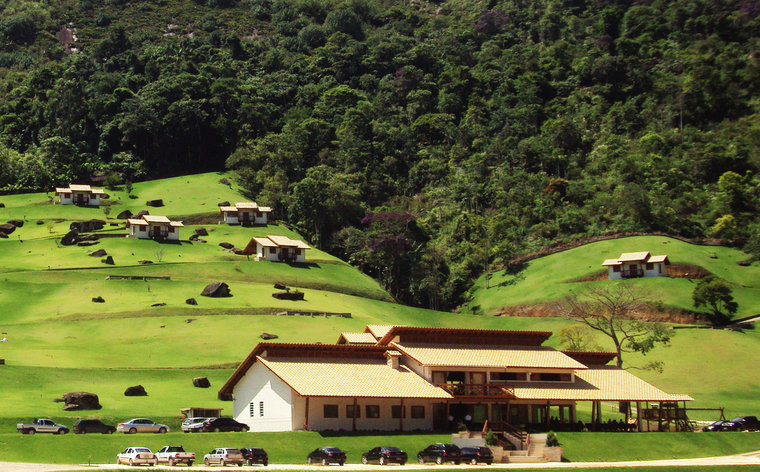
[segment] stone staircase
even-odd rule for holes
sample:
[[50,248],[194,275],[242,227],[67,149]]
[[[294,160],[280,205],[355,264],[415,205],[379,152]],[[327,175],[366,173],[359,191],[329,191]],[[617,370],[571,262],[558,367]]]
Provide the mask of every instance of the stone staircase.
[[548,462],[549,459],[546,456],[544,451],[546,440],[546,434],[530,434],[530,442],[527,450],[519,451],[509,451],[507,458],[508,463],[539,463]]

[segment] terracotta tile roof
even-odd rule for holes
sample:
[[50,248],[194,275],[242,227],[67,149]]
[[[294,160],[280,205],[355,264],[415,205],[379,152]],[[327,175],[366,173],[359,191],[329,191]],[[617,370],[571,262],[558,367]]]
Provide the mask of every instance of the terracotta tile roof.
[[431,384],[407,368],[402,366],[397,370],[390,367],[384,362],[351,360],[347,362],[339,362],[333,359],[321,361],[317,360],[304,362],[292,359],[278,360],[259,357],[256,360],[265,366],[297,393],[302,396],[339,397],[407,398],[449,399],[453,397],[444,390]]
[[127,226],[132,225],[144,226],[148,226],[149,224],[148,222],[142,219],[127,219]]
[[258,205],[254,202],[237,202],[233,205],[238,209],[257,209]]
[[236,212],[237,210],[237,208],[233,206],[223,206],[221,207],[220,208],[220,212]]
[[259,208],[258,206],[258,210],[264,213],[272,212],[272,208],[270,207],[264,206],[260,206]]
[[167,223],[167,224],[171,222],[168,217],[164,216],[150,215],[143,215],[143,219],[149,223]]
[[345,332],[341,334],[337,344],[376,344],[376,338],[370,333]]
[[183,222],[179,221],[171,221],[170,224],[170,226],[175,227],[184,227],[184,226]]
[[55,189],[56,193],[72,193],[71,189],[69,188],[57,188]]
[[69,186],[70,190],[74,191],[89,192],[93,190],[90,185],[70,184]]
[[367,325],[364,331],[370,333],[378,339],[382,338],[389,331],[397,325]]
[[564,400],[587,401],[690,401],[694,399],[687,395],[671,395],[657,388],[622,369],[611,366],[603,366],[590,369],[575,371],[576,382],[564,384],[557,382],[538,382],[514,386],[514,394],[517,399],[534,400]]
[[606,259],[603,263],[602,265],[605,266],[611,266],[622,265],[622,263],[616,259]]
[[650,252],[634,252],[632,253],[622,253],[618,260],[618,261],[623,262],[632,262],[645,261],[649,258]]
[[651,256],[648,260],[647,262],[652,263],[656,263],[669,262],[668,260],[668,256],[666,255],[659,255],[655,256]]
[[302,249],[310,249],[312,248],[302,241],[298,240],[294,240],[289,238],[285,236],[278,236],[271,235],[266,236],[278,246],[282,246],[295,247]]
[[492,346],[444,345],[434,347],[429,345],[390,343],[391,345],[406,355],[425,366],[438,366],[496,368],[516,367],[521,368],[564,369],[586,369],[587,367],[559,351],[552,348],[535,346],[527,347]]
[[257,243],[263,247],[277,247],[277,244],[267,238],[266,238],[255,237],[251,239],[256,243]]
[[387,345],[393,342],[398,342],[402,344],[422,344],[431,346],[452,344],[475,346],[539,346],[553,334],[547,331],[527,331],[457,328],[446,328],[399,326],[392,326],[378,341],[378,345]]

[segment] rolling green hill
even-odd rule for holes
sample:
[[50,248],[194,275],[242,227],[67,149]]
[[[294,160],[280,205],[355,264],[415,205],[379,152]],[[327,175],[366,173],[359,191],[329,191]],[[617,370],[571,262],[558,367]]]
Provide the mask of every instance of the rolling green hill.
[[[252,236],[270,234],[301,237],[282,225],[246,228],[215,224],[216,202],[245,200],[237,190],[218,182],[224,174],[211,173],[135,184],[133,192],[141,197],[130,200],[123,191],[110,192],[113,206],[102,234],[127,232],[114,216],[122,209],[140,210],[144,199],[163,198],[166,205],[150,212],[204,220],[209,233],[204,243],[186,240],[199,225],[183,227],[179,244],[161,244],[149,240],[103,237],[95,247],[61,246],[58,242],[71,222],[85,218],[107,218],[102,210],[48,204],[45,193],[1,198],[7,207],[0,209],[0,222],[24,217],[25,225],[0,242],[0,334],[9,340],[0,346],[2,380],[0,405],[14,405],[0,410],[0,455],[28,444],[30,438],[19,438],[13,424],[37,416],[50,416],[69,425],[82,416],[98,416],[112,423],[138,416],[148,416],[179,428],[180,408],[191,406],[221,407],[230,412],[231,404],[217,400],[216,391],[258,341],[262,332],[274,333],[284,342],[335,342],[340,332],[361,330],[366,324],[401,324],[453,327],[559,330],[569,322],[554,318],[526,318],[438,312],[397,304],[375,281],[337,258],[314,248],[308,252],[306,265],[253,261],[225,250],[218,243],[226,241],[243,248]],[[668,391],[691,393],[699,406],[726,406],[730,415],[760,408],[757,394],[760,386],[752,374],[760,341],[758,334],[707,330],[680,331],[669,348],[656,348],[649,357],[666,362],[665,373],[637,373]],[[570,289],[565,280],[598,271],[597,258],[622,252],[625,240],[582,248],[530,262],[522,275],[496,274],[491,283],[515,282],[487,290],[475,291],[475,301],[488,313],[511,300],[521,304],[542,301]],[[691,248],[683,243],[662,238],[641,238],[638,242],[654,252],[666,252],[676,261],[693,253],[693,261],[741,287],[751,299],[758,267],[738,267],[733,262],[743,255],[726,248]],[[45,439],[46,447],[65,447],[64,462],[110,459],[110,454],[125,445],[125,437],[98,438],[97,450],[89,450],[83,437],[58,442]],[[54,399],[69,391],[91,391],[98,394],[104,409],[96,412],[63,412]],[[280,301],[271,296],[276,281],[305,292],[305,301]],[[234,296],[227,298],[200,297],[203,286],[212,281],[227,281]],[[675,285],[661,294],[677,306],[689,299]],[[351,318],[280,314],[287,311],[349,313]],[[124,397],[124,388],[140,383],[147,389],[149,397]],[[115,265],[106,265],[88,253],[101,248],[114,257]],[[107,279],[108,275],[166,277],[170,280],[139,280]],[[207,375],[213,386],[209,389],[192,388],[191,379]],[[216,435],[200,436],[198,449],[212,448]],[[426,436],[410,436],[405,443],[412,449],[427,441]],[[39,459],[14,453],[18,461]],[[190,297],[197,298],[197,307],[184,303]],[[94,296],[102,296],[106,303],[92,303]],[[628,363],[637,365],[641,359],[631,355]],[[612,414],[613,404],[605,405],[605,414]],[[138,261],[148,259],[154,264],[140,265]],[[285,436],[287,441],[298,441],[297,436]],[[560,276],[562,267],[574,268]],[[692,355],[699,348],[700,360]]]

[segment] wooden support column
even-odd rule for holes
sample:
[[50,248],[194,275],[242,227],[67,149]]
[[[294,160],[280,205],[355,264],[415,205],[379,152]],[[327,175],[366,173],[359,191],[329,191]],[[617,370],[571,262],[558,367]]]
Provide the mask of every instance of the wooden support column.
[[637,400],[636,404],[637,414],[637,429],[638,433],[643,431],[642,416],[641,402]]
[[355,396],[353,399],[352,424],[352,431],[356,431],[356,427],[357,407],[357,399]]
[[560,423],[564,423],[565,421],[565,417],[564,412],[565,406],[561,405],[558,405],[559,413],[559,419]]
[[305,398],[305,412],[304,429],[308,431],[309,429],[309,398],[307,395]]
[[576,405],[574,402],[573,404],[569,406],[569,411],[570,421],[571,423],[575,423],[577,422],[577,418]]

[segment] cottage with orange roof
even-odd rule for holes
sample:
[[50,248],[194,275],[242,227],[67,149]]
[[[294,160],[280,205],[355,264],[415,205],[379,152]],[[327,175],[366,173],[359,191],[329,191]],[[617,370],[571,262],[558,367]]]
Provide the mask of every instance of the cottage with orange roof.
[[59,198],[59,204],[69,205],[74,204],[80,206],[100,206],[100,199],[106,195],[102,189],[97,189],[93,188],[89,185],[70,184],[68,187],[55,189],[55,193]]
[[268,215],[272,212],[272,208],[264,206],[259,206],[254,202],[237,202],[231,206],[223,206],[219,208],[222,215],[222,221],[227,224],[238,225],[266,225],[268,222]]
[[256,254],[257,260],[305,263],[306,250],[312,248],[301,240],[294,240],[284,236],[277,236],[271,235],[264,237],[253,237],[241,254],[248,255]]
[[142,239],[152,239],[161,241],[165,240],[174,241],[179,240],[179,229],[185,225],[180,221],[171,221],[168,217],[164,216],[150,215],[146,214],[138,218],[131,218],[127,219],[126,225],[129,230],[128,237],[132,237]]
[[608,268],[608,272],[609,280],[616,280],[640,277],[657,277],[668,276],[665,267],[670,264],[667,255],[651,256],[649,252],[636,252],[634,253],[622,253],[618,259],[606,259],[602,265]]
[[[613,353],[564,352],[543,345],[552,332],[433,328],[375,325],[360,333],[342,333],[336,345],[260,343],[241,364],[219,391],[219,399],[233,401],[233,415],[236,420],[247,424],[251,431],[322,430],[380,431],[447,430],[469,416],[474,427],[514,432],[531,425],[550,425],[550,420],[574,426],[578,419],[576,408],[578,402],[592,402],[592,422],[601,423],[601,402],[635,402],[640,416],[636,428],[643,430],[642,418],[651,419],[657,413],[660,429],[669,429],[671,419],[685,417],[684,410],[668,417],[663,410],[693,399],[689,396],[668,394],[623,369],[605,365],[615,357]],[[643,402],[658,402],[660,410],[641,407]]]

